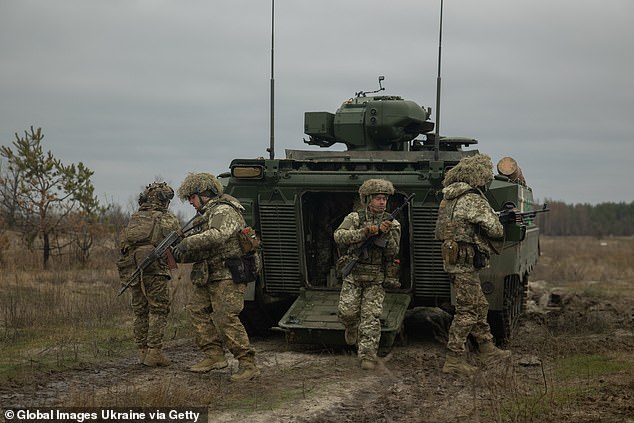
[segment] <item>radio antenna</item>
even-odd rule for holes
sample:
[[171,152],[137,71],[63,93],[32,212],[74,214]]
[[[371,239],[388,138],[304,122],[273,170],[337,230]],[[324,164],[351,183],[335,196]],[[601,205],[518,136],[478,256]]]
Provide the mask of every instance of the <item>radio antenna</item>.
[[436,103],[436,118],[434,142],[434,160],[438,161],[439,157],[440,131],[440,109],[441,87],[441,57],[442,35],[443,9],[443,0],[440,0],[440,16],[439,35],[438,58],[438,63]]
[[271,0],[271,60],[270,58],[271,66],[270,91],[270,144],[268,150],[270,159],[273,160],[275,157],[274,143],[275,145],[274,125],[275,121],[274,116],[275,92],[274,69],[274,0]]

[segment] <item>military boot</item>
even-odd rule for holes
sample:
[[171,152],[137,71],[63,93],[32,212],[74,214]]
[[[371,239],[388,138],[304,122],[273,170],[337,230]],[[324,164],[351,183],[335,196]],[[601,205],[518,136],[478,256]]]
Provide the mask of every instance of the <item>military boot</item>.
[[511,351],[507,350],[503,350],[496,347],[493,342],[489,341],[479,345],[479,359],[485,363],[490,363],[509,358],[511,355]]
[[358,338],[358,326],[354,325],[356,326],[346,326],[344,336],[346,344],[352,346],[352,345],[356,345]]
[[168,358],[164,356],[159,348],[149,348],[145,356],[143,361],[143,365],[150,367],[164,366],[168,366],[172,363]]
[[190,367],[189,370],[196,373],[204,373],[208,372],[212,370],[222,369],[228,366],[228,363],[225,357],[223,352],[216,352],[212,353],[207,353],[207,357]]
[[368,359],[362,359],[360,365],[362,369],[367,370],[374,370],[376,367],[376,362],[372,360]]
[[235,382],[249,380],[253,379],[260,375],[260,371],[255,364],[255,360],[251,357],[247,357],[239,359],[239,367],[238,372],[234,373],[230,378],[231,382]]
[[467,376],[471,376],[477,372],[478,368],[469,364],[465,359],[463,355],[449,352],[451,353],[447,353],[446,360],[442,369],[442,373],[447,373]]

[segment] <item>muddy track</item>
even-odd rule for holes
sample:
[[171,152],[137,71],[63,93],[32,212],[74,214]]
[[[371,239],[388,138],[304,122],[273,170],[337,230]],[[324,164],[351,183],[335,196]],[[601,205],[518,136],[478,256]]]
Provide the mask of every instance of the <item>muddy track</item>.
[[[511,344],[513,359],[484,368],[471,379],[445,375],[441,372],[445,351],[438,325],[430,327],[428,318],[414,313],[407,320],[408,344],[385,351],[378,369],[369,372],[360,369],[352,350],[289,345],[278,332],[253,341],[262,375],[254,381],[231,383],[228,376],[237,368],[237,362],[231,358],[229,368],[200,375],[186,370],[201,357],[191,340],[168,344],[164,350],[174,363],[165,369],[149,369],[138,364],[135,356],[114,360],[101,366],[42,376],[38,382],[0,388],[0,402],[4,407],[63,406],[208,406],[212,422],[429,422],[480,421],[517,421],[634,422],[634,367],[601,376],[601,380],[589,382],[590,375],[579,375],[580,383],[593,386],[583,396],[565,399],[548,397],[560,386],[552,365],[556,358],[570,354],[608,353],[630,364],[634,363],[634,299],[608,303],[571,296],[565,304],[525,315]],[[602,331],[597,333],[583,326],[584,321],[591,327],[593,318],[601,319]],[[534,414],[540,406],[557,405],[543,414]],[[566,332],[566,322],[573,323]]]

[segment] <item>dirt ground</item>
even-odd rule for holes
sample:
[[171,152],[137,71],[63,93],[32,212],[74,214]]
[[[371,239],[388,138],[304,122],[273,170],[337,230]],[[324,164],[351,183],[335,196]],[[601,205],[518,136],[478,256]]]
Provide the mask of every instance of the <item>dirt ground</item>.
[[[229,368],[201,375],[188,372],[186,368],[201,358],[190,340],[168,344],[164,352],[175,362],[166,369],[149,369],[137,364],[136,357],[115,359],[99,368],[90,368],[43,376],[35,383],[0,387],[0,403],[3,407],[88,406],[128,407],[133,406],[208,406],[210,422],[439,422],[634,422],[634,298],[620,298],[607,301],[550,288],[540,282],[531,284],[530,309],[522,319],[509,347],[513,352],[512,360],[485,367],[472,378],[444,375],[441,370],[444,359],[444,322],[437,308],[412,310],[406,321],[407,344],[383,351],[379,368],[374,371],[360,370],[354,351],[312,346],[287,345],[283,334],[272,332],[270,336],[252,339],[262,373],[257,380],[231,384],[229,376],[238,363],[231,358]],[[575,364],[568,373],[561,366],[562,361]],[[475,354],[471,354],[472,363],[479,365]],[[573,357],[582,357],[579,364]]]

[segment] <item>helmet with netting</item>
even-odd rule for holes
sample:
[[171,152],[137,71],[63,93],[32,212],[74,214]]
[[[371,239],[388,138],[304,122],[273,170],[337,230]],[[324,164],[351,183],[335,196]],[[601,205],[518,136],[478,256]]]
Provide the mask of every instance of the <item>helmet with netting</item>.
[[211,198],[220,195],[224,192],[224,188],[218,179],[210,173],[189,173],[185,178],[177,192],[179,197],[184,201],[188,200],[190,196],[197,194]]
[[358,190],[361,202],[365,204],[369,203],[369,196],[376,195],[376,194],[393,195],[395,190],[393,185],[390,181],[382,179],[369,179],[362,184]]
[[147,186],[139,196],[138,201],[139,205],[148,204],[152,204],[162,206],[164,206],[168,204],[174,196],[174,190],[165,182],[153,182]]
[[446,173],[443,182],[445,187],[457,182],[463,182],[475,188],[480,187],[485,187],[489,185],[493,179],[493,167],[491,159],[488,155],[482,154],[475,155],[466,157],[460,160],[460,162]]

